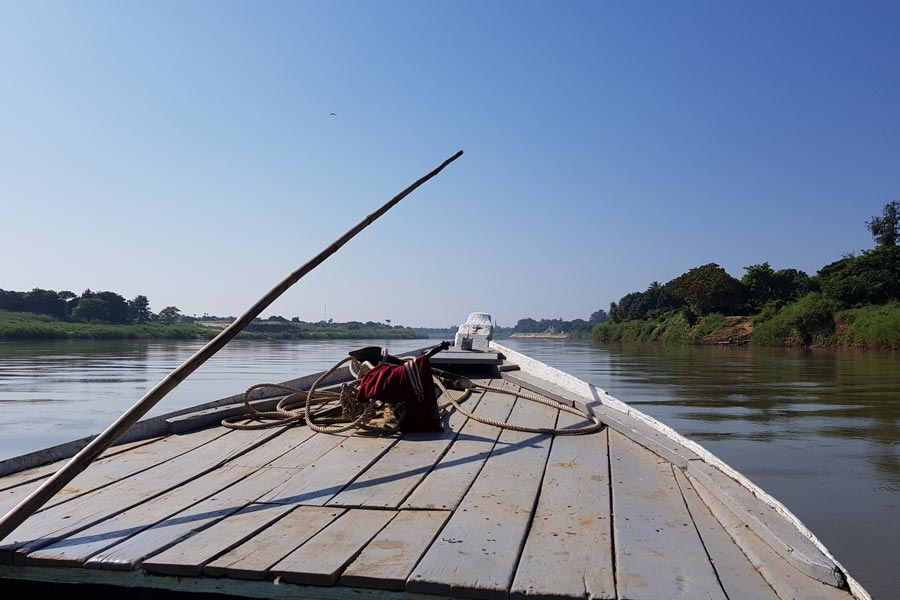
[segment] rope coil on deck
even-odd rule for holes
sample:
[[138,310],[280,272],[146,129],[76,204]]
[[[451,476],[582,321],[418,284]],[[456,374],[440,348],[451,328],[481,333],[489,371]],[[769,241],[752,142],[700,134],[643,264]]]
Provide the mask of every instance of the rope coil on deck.
[[[266,383],[253,385],[244,392],[242,400],[248,412],[221,421],[222,426],[234,429],[253,430],[287,426],[304,421],[312,430],[322,433],[340,433],[355,429],[387,434],[397,433],[400,424],[395,418],[393,405],[375,400],[363,405],[355,400],[361,374],[371,366],[368,362],[360,363],[354,356],[348,356],[323,373],[307,391],[282,384]],[[604,425],[597,417],[584,410],[542,396],[527,390],[512,390],[492,384],[481,384],[457,375],[443,373],[433,376],[434,383],[448,400],[437,406],[443,412],[451,406],[465,416],[480,423],[508,430],[530,433],[558,435],[585,435],[600,431]],[[583,418],[593,424],[575,428],[531,427],[482,417],[462,407],[462,403],[470,398],[474,389],[506,394],[542,404]],[[273,411],[259,411],[250,404],[250,393],[262,388],[271,388],[288,392],[278,402]],[[317,389],[331,375],[348,362],[355,381],[340,383],[340,391]],[[454,397],[441,377],[452,377],[464,388],[459,397]],[[257,421],[253,423],[242,422],[248,420]]]

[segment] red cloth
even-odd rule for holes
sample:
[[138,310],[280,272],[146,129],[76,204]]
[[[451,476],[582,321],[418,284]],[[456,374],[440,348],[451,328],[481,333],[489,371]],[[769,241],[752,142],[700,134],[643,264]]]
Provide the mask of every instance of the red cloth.
[[369,370],[360,377],[356,401],[367,403],[374,399],[390,404],[405,403],[405,411],[400,427],[401,432],[443,431],[436,399],[432,373],[428,357],[423,355],[416,358],[414,363],[422,385],[422,395],[418,395],[409,374],[403,365],[381,364]]

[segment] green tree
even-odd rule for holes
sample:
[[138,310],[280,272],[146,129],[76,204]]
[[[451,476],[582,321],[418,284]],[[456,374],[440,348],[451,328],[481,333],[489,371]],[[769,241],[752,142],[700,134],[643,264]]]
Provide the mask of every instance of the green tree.
[[743,290],[741,282],[731,276],[721,267],[713,262],[693,269],[666,284],[666,288],[672,296],[685,302],[699,316],[713,312],[721,312],[725,314],[734,314],[740,307],[742,303]]
[[582,333],[591,332],[593,325],[586,321],[582,319],[578,318],[571,321],[566,322],[565,329],[562,331],[566,331],[570,333]]
[[825,298],[836,301],[845,307],[858,307],[871,304],[881,304],[900,299],[900,246],[883,246],[864,252],[855,258],[843,258],[820,269],[815,279],[822,294]]
[[25,294],[25,307],[28,312],[50,315],[59,319],[65,319],[67,315],[66,304],[58,295],[56,291],[34,288],[32,291]]
[[674,297],[665,286],[654,280],[648,287],[644,294],[645,302],[647,309],[647,314],[644,316],[649,318],[652,311],[666,311],[674,309],[684,305],[684,302]]
[[108,291],[103,291],[94,294],[93,297],[103,300],[107,303],[108,318],[108,322],[118,324],[126,324],[129,320],[129,307],[125,298],[116,293]]
[[150,322],[152,314],[149,308],[149,301],[147,297],[143,295],[138,295],[128,302],[128,308],[129,322],[140,324]]
[[867,221],[866,225],[873,236],[878,246],[885,247],[896,247],[900,237],[900,201],[894,200],[884,206],[882,216],[880,217],[872,217],[871,221]]
[[762,310],[767,304],[772,303],[783,305],[797,300],[806,295],[810,290],[811,284],[809,276],[805,272],[792,269],[773,270],[767,261],[761,264],[745,267],[746,272],[741,280],[746,292],[746,302],[748,307],[757,311]]
[[517,321],[517,323],[513,329],[517,333],[537,333],[541,331],[540,327],[540,323],[532,318],[524,318]]
[[106,301],[99,298],[86,298],[82,297],[72,311],[71,315],[72,319],[82,322],[91,322],[96,321],[105,322],[109,322],[109,313]]
[[636,320],[640,320],[645,318],[647,314],[652,308],[650,300],[644,292],[632,292],[624,296],[619,300],[618,307],[618,317],[622,322]]
[[180,310],[175,306],[169,306],[162,309],[159,313],[158,317],[159,321],[165,324],[173,324],[179,319],[180,315]]
[[592,326],[609,320],[609,316],[606,311],[602,309],[598,309],[597,311],[593,312],[590,316],[589,320],[589,324]]
[[0,289],[0,310],[5,310],[15,312],[23,312],[27,310],[26,303],[25,294],[21,292],[9,290],[4,290]]
[[77,296],[72,291],[66,290],[58,292],[58,297],[65,303],[66,309],[66,316],[69,317],[73,308],[77,303]]
[[613,324],[622,323],[621,313],[618,306],[618,302],[610,302],[609,318],[609,322]]

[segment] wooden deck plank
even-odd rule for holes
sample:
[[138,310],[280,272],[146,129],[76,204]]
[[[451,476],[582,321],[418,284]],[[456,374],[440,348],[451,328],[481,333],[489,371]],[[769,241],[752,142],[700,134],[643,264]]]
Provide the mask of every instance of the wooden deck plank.
[[612,482],[614,539],[617,588],[621,600],[656,600],[660,598],[713,599],[726,600],[725,596],[684,503],[669,462],[614,431],[609,431],[609,447]]
[[[219,519],[237,510],[284,481],[292,474],[282,469],[257,472],[257,465],[268,463],[294,450],[315,434],[311,430],[293,428],[230,462],[225,466],[193,480],[65,538],[27,554],[23,563],[68,566],[81,564],[92,556],[116,545],[116,550],[104,553],[100,562],[107,568],[133,568],[135,562],[157,548],[164,542]],[[251,480],[231,485],[250,476]]]
[[[293,428],[278,438],[292,435],[302,436],[307,439],[258,470],[254,475],[183,513],[161,522],[135,537],[92,557],[86,564],[90,567],[110,569],[125,569],[138,567],[146,557],[151,556],[183,538],[188,537],[181,545],[181,552],[189,552],[191,546],[201,543],[205,546],[193,552],[205,553],[208,559],[225,551],[243,539],[234,539],[233,533],[218,526],[219,521],[229,522],[228,515],[237,512],[298,474],[344,440],[348,435],[317,434],[305,428]],[[221,546],[211,548],[208,544],[209,536],[193,540],[194,533],[214,523],[213,527],[220,532],[217,539]],[[291,504],[271,505],[257,505],[254,513],[281,514],[281,511],[262,511],[265,506],[291,506]],[[231,510],[220,514],[222,503]],[[198,569],[203,565],[199,563],[187,568]],[[240,459],[229,464],[246,462]]]
[[710,464],[700,461],[692,461],[688,466],[688,472],[709,490],[714,493],[740,518],[746,523],[768,544],[785,559],[792,563],[795,567],[808,575],[832,586],[843,587],[845,583],[845,578],[840,568],[817,547],[810,539],[803,535],[793,523],[746,488]]
[[[538,504],[510,592],[510,597],[541,600],[557,598],[615,598],[611,522],[610,489],[607,434],[605,430],[594,434],[578,436],[556,436],[553,442],[542,485]],[[571,414],[560,412],[559,427],[579,427],[589,423]]]
[[325,454],[317,461],[288,481],[258,500],[263,503],[324,505],[350,483],[371,464],[378,460],[381,455],[397,442],[398,436],[382,437],[367,435],[355,435],[339,439],[340,443]]
[[[286,470],[264,467],[251,475],[176,514],[172,514],[119,543],[96,553],[85,563],[86,567],[120,570],[129,570],[137,568],[145,558],[227,517],[250,504],[255,498],[278,485],[291,475]],[[245,469],[241,467],[224,467],[204,478],[221,477],[230,470]],[[152,517],[146,521],[153,522]]]
[[[9,474],[0,478],[0,492],[17,486],[45,479],[56,472],[70,460],[64,459]],[[140,446],[152,444],[165,438],[156,437],[113,446],[104,451],[95,461],[95,465],[112,456],[124,453]]]
[[[240,479],[248,476],[253,472],[249,469],[223,467],[172,490],[50,544],[26,553],[21,562],[17,556],[16,563],[52,566],[78,566],[92,556],[127,539],[131,540],[158,522],[163,521]],[[188,519],[178,520],[183,526]]]
[[[494,426],[484,424],[470,419],[463,426],[454,442],[432,471],[423,479],[406,501],[402,503],[403,508],[426,509],[456,509],[480,471],[491,452],[502,430]],[[483,394],[478,404],[472,412],[481,417],[502,421],[507,420],[516,397],[510,395],[490,391]]]
[[759,572],[750,562],[699,496],[694,488],[680,469],[674,468],[675,476],[683,496],[709,556],[729,600],[779,600],[774,592]]
[[402,511],[373,539],[366,546],[360,554],[346,569],[340,579],[341,585],[393,590],[404,590],[407,579],[421,557],[430,545],[451,513],[447,511]]
[[720,522],[751,563],[756,567],[780,599],[823,600],[853,600],[850,593],[819,581],[800,571],[762,540],[744,520],[721,502],[716,495],[711,492],[688,472],[688,480],[700,497]]
[[673,439],[642,421],[626,413],[596,401],[589,400],[535,376],[521,371],[502,373],[503,378],[547,397],[570,405],[583,407],[600,419],[603,423],[674,464],[683,467],[690,461],[698,458],[696,454]]
[[[443,423],[444,431],[432,433],[407,433],[352,483],[326,504],[335,506],[396,508],[425,477],[453,443],[467,419],[462,413],[454,410]],[[478,406],[476,401],[469,410]]]
[[63,503],[37,513],[29,518],[17,529],[0,542],[0,563],[10,560],[12,552],[25,553],[44,547],[105,519],[110,518],[153,497],[175,488],[203,474],[252,449],[278,434],[281,430],[259,430],[255,431],[232,431],[190,451],[165,462]]
[[[532,516],[550,448],[552,435],[532,434],[505,429],[479,475],[442,531],[413,572],[407,584],[407,591],[493,599],[507,595]],[[509,421],[519,425],[554,427],[558,410],[519,398],[513,408]]]
[[203,568],[204,575],[217,576],[225,576],[242,579],[262,579],[268,576],[269,569],[344,513],[346,509],[312,506],[299,506],[288,514],[246,541],[225,553]]
[[324,529],[288,555],[271,568],[270,573],[292,583],[323,585],[331,585],[336,583],[342,571],[398,512],[383,510],[350,509]]
[[[306,428],[292,428],[276,438],[221,468],[112,519],[116,521],[129,512],[140,512],[139,520],[144,530],[121,538],[115,542],[82,557],[88,567],[122,570],[137,568],[143,559],[240,510],[293,476],[304,466],[315,460],[333,440],[325,440],[326,444],[315,444],[311,438],[321,436]],[[230,485],[229,476],[231,470],[246,472],[247,476]],[[198,488],[205,479],[209,481],[212,494]],[[269,466],[276,464],[293,464],[299,466],[287,468]],[[265,463],[264,467],[254,468],[256,463]],[[87,530],[77,535],[84,535],[91,530]],[[181,512],[172,512],[174,507]],[[70,543],[69,538],[61,543]]]
[[[80,473],[57,494],[44,505],[41,510],[46,510],[112,483],[163,463],[193,450],[198,446],[227,434],[227,430],[215,428],[196,433],[196,437],[176,436],[169,436],[149,445],[135,448],[127,452],[99,459],[88,468]],[[0,513],[4,514],[42,484],[39,479],[0,492]]]
[[296,507],[289,505],[259,504],[250,504],[237,512],[194,534],[141,562],[141,568],[149,572],[180,576],[200,576],[204,566],[218,556],[232,549],[268,527]]

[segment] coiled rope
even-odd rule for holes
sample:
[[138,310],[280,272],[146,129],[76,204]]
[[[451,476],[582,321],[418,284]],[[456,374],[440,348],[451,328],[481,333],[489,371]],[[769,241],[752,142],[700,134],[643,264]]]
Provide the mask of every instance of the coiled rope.
[[[372,365],[359,362],[354,356],[348,356],[337,363],[317,379],[308,391],[281,384],[265,383],[252,386],[243,393],[243,402],[248,411],[244,414],[222,420],[221,425],[232,429],[253,430],[292,425],[302,421],[314,431],[322,433],[342,433],[355,428],[382,433],[396,433],[399,424],[376,424],[377,409],[391,411],[391,405],[372,401],[362,406],[356,399],[359,376]],[[603,423],[595,416],[586,411],[526,390],[512,390],[492,384],[482,384],[454,375],[456,382],[464,388],[459,397],[454,397],[440,376],[434,375],[434,383],[448,400],[437,406],[442,411],[451,406],[468,418],[487,425],[519,432],[559,435],[587,435],[603,429]],[[512,395],[566,412],[592,422],[592,424],[576,428],[532,427],[486,418],[469,411],[461,406],[476,389]],[[272,411],[259,411],[250,404],[250,393],[263,387],[287,392]],[[347,362],[356,380],[340,384],[340,391],[319,390],[319,385]],[[257,422],[246,423],[249,419]],[[450,374],[442,373],[446,378]]]

